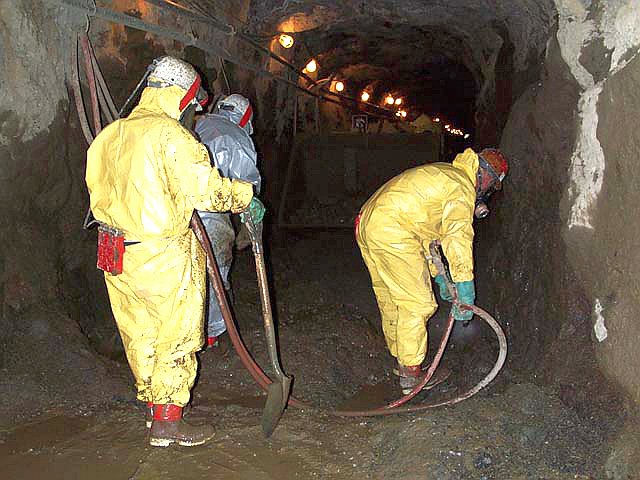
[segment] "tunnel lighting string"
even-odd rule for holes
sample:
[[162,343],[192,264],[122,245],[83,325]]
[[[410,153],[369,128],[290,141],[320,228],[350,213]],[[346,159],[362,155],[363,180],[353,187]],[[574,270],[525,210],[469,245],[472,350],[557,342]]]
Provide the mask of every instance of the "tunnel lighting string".
[[[356,110],[360,101],[349,96],[321,89],[323,93],[317,93],[293,81],[275,74],[263,68],[238,60],[223,50],[209,42],[204,41],[200,39],[157,24],[150,23],[134,16],[107,8],[98,6],[93,9],[88,9],[86,5],[79,3],[79,0],[48,0],[54,4],[78,10],[86,14],[124,25],[153,34],[173,39],[187,45],[192,45],[202,50],[219,56],[223,59],[255,73],[259,76],[266,76],[287,84],[306,94],[316,98],[348,108],[354,108],[347,106],[344,102],[328,97],[332,96],[355,103]],[[393,112],[373,104],[366,104],[385,113],[383,114],[366,111],[369,115],[393,121]],[[293,66],[268,50],[252,41],[248,40],[252,44],[261,50],[269,52],[271,57],[287,64],[296,71],[297,76],[308,77]],[[200,19],[200,16],[184,7],[180,8],[168,3],[176,11]],[[162,2],[166,4],[165,0],[145,0],[152,2]],[[315,85],[316,81],[311,80]]]
[[[247,43],[255,49],[261,51],[288,68],[296,72],[298,76],[302,77],[313,84],[316,84],[313,79],[302,72],[295,66],[282,57],[273,53],[268,49],[258,43],[245,33],[237,30],[233,25],[222,22],[213,15],[199,7],[195,10],[170,0],[143,0],[161,8],[167,8],[188,17],[208,24],[220,30],[227,35],[233,35]],[[191,6],[195,4],[190,0],[186,2]]]
[[[255,49],[267,55],[293,71],[299,77],[303,78],[312,84],[312,87],[317,85],[317,81],[279,55],[275,54],[269,49],[261,45],[244,32],[235,32],[234,27],[228,24],[224,24],[214,16],[205,10],[198,8],[199,14],[170,0],[146,0],[160,7],[167,6],[198,20],[211,25],[222,30],[226,34],[234,35],[247,43]],[[381,115],[370,112],[366,113],[380,118],[393,119],[394,112],[390,110],[368,102],[363,102],[339,92],[334,92],[321,85],[320,90],[326,95],[314,95],[326,101],[333,101],[325,96],[332,95],[336,97],[356,104],[363,103],[368,106],[386,113]],[[189,0],[187,0],[190,5],[194,3]],[[343,103],[334,101],[333,103],[343,104]]]
[[[274,53],[257,42],[248,34],[240,31],[236,31],[232,25],[223,23],[210,13],[198,7],[197,12],[170,0],[145,0],[161,8],[166,6],[178,12],[222,30],[226,35],[233,35],[247,43],[255,49],[262,52],[291,70],[299,77],[301,77],[311,83],[312,87],[317,85],[317,82],[303,71],[279,55]],[[333,92],[322,85],[320,89],[325,95],[313,95],[327,101],[333,101],[330,99],[326,99],[326,95],[332,95],[356,104],[363,103],[368,106],[386,113],[382,115],[366,112],[373,116],[378,116],[381,118],[392,119],[393,115],[393,111],[368,102],[361,102],[354,98],[338,92]],[[286,32],[280,32],[280,33],[266,37],[271,38]],[[187,0],[189,5],[193,5],[195,2]]]
[[[195,37],[180,33],[174,30],[155,24],[150,23],[133,16],[127,14],[102,7],[97,7],[95,16],[115,23],[119,23],[140,30],[160,36],[170,38],[185,44],[194,46],[204,51],[220,56],[225,60],[254,72],[260,76],[267,76],[288,84],[314,97],[321,96],[292,81],[276,75],[264,69],[236,59],[223,50]],[[79,10],[83,12],[88,11],[85,6],[77,3],[77,0],[49,0],[51,3]]]

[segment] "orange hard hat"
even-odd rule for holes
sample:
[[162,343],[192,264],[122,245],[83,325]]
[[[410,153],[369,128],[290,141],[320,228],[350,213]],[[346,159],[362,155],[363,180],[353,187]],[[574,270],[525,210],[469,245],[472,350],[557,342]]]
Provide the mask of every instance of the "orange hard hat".
[[507,173],[509,168],[507,160],[500,150],[496,149],[484,149],[479,154],[486,162],[493,171],[493,172],[501,183]]

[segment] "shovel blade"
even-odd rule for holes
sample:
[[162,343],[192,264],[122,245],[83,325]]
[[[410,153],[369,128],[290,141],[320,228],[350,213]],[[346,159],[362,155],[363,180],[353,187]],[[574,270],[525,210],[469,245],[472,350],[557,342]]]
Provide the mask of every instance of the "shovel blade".
[[268,386],[268,392],[264,410],[262,415],[261,424],[263,432],[266,438],[270,437],[276,428],[283,413],[287,405],[291,387],[291,377],[284,376],[280,381],[275,381]]

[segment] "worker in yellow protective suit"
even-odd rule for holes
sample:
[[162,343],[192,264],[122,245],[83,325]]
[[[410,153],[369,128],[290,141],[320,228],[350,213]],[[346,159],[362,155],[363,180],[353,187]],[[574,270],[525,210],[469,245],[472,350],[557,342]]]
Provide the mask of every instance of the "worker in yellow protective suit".
[[[440,288],[441,298],[451,300],[442,277],[438,276],[433,265],[426,263],[430,241],[440,240],[462,303],[473,304],[475,300],[472,245],[474,234],[472,223],[475,209],[478,218],[489,213],[485,203],[487,196],[500,187],[508,168],[505,158],[498,150],[488,149],[477,155],[471,148],[456,157],[452,164],[437,163],[420,166],[401,173],[381,187],[364,205],[356,221],[356,238],[370,275],[382,319],[382,326],[388,348],[397,361],[401,387],[406,395],[417,385],[421,376],[421,365],[427,353],[427,335],[426,322],[437,309],[429,278],[429,270]],[[473,313],[455,309],[455,320],[469,321]]]
[[190,64],[171,57],[162,57],[150,65],[139,103],[128,117],[115,121],[99,134],[88,150],[86,177],[92,212],[99,224],[98,266],[103,269],[112,308],[136,382],[138,400],[144,401],[151,410],[147,419],[151,424],[150,443],[155,446],[166,446],[175,442],[186,446],[203,444],[215,433],[210,425],[193,426],[182,420],[182,409],[189,401],[197,370],[196,353],[204,343],[203,318],[205,299],[205,255],[189,226],[193,210],[242,212],[253,200],[252,184],[223,178],[211,165],[208,151],[179,121],[197,108],[201,79]]

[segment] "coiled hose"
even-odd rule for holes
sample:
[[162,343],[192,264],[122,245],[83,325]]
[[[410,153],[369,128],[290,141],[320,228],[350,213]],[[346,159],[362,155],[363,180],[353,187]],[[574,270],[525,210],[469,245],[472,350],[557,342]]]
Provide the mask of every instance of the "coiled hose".
[[[405,406],[404,405],[419,393],[427,384],[437,369],[447,344],[454,323],[453,308],[449,315],[444,333],[433,361],[419,384],[408,394],[384,406],[366,410],[325,410],[290,396],[288,404],[301,409],[317,410],[332,415],[346,417],[366,417],[418,412],[437,407],[456,404],[474,395],[494,379],[505,363],[507,351],[507,343],[505,335],[500,326],[492,316],[484,310],[476,306],[459,305],[455,288],[448,278],[438,250],[439,244],[433,243],[430,247],[431,258],[439,272],[443,272],[454,301],[458,308],[471,310],[488,324],[496,335],[499,345],[499,351],[495,364],[488,374],[472,388],[453,398],[436,402]],[[272,382],[261,367],[257,364],[244,344],[238,331],[229,307],[224,287],[207,234],[199,216],[194,212],[191,222],[191,227],[207,256],[207,270],[216,296],[220,305],[230,339],[244,366],[261,388],[266,392],[268,387]]]

